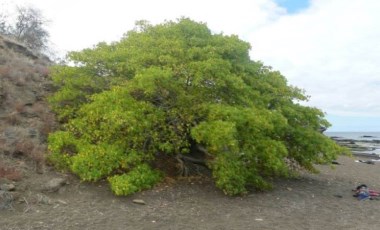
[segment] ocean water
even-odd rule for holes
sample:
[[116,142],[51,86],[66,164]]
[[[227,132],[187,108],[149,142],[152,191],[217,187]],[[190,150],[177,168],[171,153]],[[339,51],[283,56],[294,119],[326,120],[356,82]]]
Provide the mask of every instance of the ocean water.
[[357,150],[353,150],[353,152],[363,153],[370,154],[375,154],[380,155],[380,132],[326,132],[323,134],[330,137],[334,137],[334,139],[348,139],[354,141],[355,145],[360,146],[367,148],[367,150],[361,151]]
[[338,137],[344,139],[350,139],[360,141],[367,141],[380,140],[380,132],[324,132],[324,134],[330,137]]

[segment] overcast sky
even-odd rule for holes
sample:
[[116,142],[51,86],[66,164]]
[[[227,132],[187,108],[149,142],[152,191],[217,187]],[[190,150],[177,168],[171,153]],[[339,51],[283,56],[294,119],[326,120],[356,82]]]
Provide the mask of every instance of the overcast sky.
[[290,84],[305,89],[311,99],[308,105],[315,106],[327,113],[327,118],[334,124],[328,131],[380,131],[380,0],[235,0],[231,1],[223,0],[139,0],[133,1],[111,0],[0,0],[3,5],[10,6],[27,3],[41,9],[46,18],[50,19],[49,30],[51,34],[51,40],[56,50],[62,53],[72,50],[78,50],[92,46],[101,41],[118,41],[123,34],[134,27],[134,21],[143,19],[155,24],[185,16],[197,21],[206,22],[210,29],[216,33],[235,34],[252,45],[251,57],[255,60],[260,60],[278,70],[287,78]]

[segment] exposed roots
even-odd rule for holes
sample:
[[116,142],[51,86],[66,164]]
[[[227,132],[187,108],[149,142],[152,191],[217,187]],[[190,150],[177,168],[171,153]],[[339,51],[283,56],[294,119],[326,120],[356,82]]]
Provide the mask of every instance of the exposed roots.
[[186,177],[193,175],[202,175],[208,173],[210,171],[204,159],[200,159],[182,155],[183,154],[179,154],[175,157],[178,163],[178,175]]

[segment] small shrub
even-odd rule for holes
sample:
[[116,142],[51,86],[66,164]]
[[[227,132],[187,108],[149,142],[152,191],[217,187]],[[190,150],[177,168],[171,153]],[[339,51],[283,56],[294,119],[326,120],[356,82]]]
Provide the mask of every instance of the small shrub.
[[73,172],[80,176],[82,180],[92,181],[96,181],[108,175],[113,171],[120,167],[120,162],[122,162],[125,155],[123,151],[114,147],[114,146],[104,144],[102,145],[89,145],[85,148],[81,149],[78,154],[72,157],[72,164],[70,168]]
[[41,103],[34,103],[32,106],[32,111],[38,115],[40,117],[42,117],[47,111],[47,106]]
[[14,106],[14,110],[18,112],[18,113],[22,113],[25,112],[25,107],[24,103],[23,103],[19,101],[15,103]]
[[2,65],[6,64],[8,60],[4,53],[2,51],[0,54],[0,65]]
[[157,171],[151,169],[147,164],[143,164],[137,166],[128,173],[127,174],[117,175],[107,178],[111,186],[112,191],[117,195],[129,195],[136,192],[153,187],[157,183],[162,179],[161,174]]
[[11,69],[9,66],[0,66],[0,77],[3,78],[8,78],[10,77]]
[[44,154],[46,151],[46,147],[41,145],[38,146],[34,148],[33,149],[30,154],[31,159],[32,159],[37,162],[44,162],[45,158],[44,159]]
[[13,126],[21,124],[21,120],[20,116],[16,113],[12,113],[8,114],[5,118],[5,119],[7,123],[8,124]]
[[15,146],[14,154],[19,155],[21,155],[31,157],[31,155],[35,147],[34,143],[30,140],[26,139],[21,139],[23,140],[18,141]]
[[41,174],[44,173],[45,163],[45,158],[46,146],[41,146],[41,145],[35,148],[34,148],[31,154],[31,158],[35,161],[36,165],[36,172]]
[[12,93],[14,92],[10,91],[13,89],[9,86],[8,82],[4,81],[3,80],[2,89],[1,103],[8,108],[11,108],[11,106],[15,101],[16,100],[12,97]]
[[45,78],[49,76],[50,72],[49,68],[45,66],[41,65],[39,67],[38,65],[35,69],[35,72],[39,74],[39,76]]
[[76,139],[74,136],[67,132],[62,131],[58,131],[48,136],[49,145],[48,149],[50,153],[47,158],[47,160],[60,170],[66,170],[70,168],[71,162],[71,156],[76,154],[78,150],[77,149],[75,143],[76,143]]
[[12,168],[4,166],[1,162],[0,164],[0,178],[5,178],[9,180],[16,181],[18,181],[22,179],[22,173],[15,168]]
[[16,86],[21,86],[19,87],[24,86],[25,86],[27,81],[26,81],[25,77],[21,76],[18,76],[14,78],[13,81],[14,81]]
[[42,123],[39,127],[38,129],[40,134],[40,137],[45,141],[50,133],[54,130],[55,126],[55,119],[53,114],[49,113],[42,113],[39,115],[42,121]]
[[67,154],[61,154],[53,152],[47,156],[47,163],[53,164],[57,169],[63,171],[67,171],[69,167],[71,164],[71,159],[69,155]]

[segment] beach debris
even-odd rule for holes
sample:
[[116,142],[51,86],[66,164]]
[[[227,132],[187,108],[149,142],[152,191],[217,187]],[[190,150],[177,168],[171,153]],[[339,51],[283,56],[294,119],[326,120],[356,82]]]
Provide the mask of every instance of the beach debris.
[[66,201],[58,199],[57,202],[61,204],[66,205],[68,204]]
[[132,202],[138,204],[143,205],[147,204],[143,201],[145,200],[139,199],[134,199]]
[[330,163],[337,165],[341,165],[338,161],[334,160]]
[[53,200],[47,196],[43,194],[38,194],[36,195],[37,199],[37,203],[40,204],[50,205],[53,204]]
[[375,164],[375,160],[357,160],[354,162],[367,163],[365,164],[370,164],[374,165]]
[[334,197],[341,198],[343,198],[343,196],[339,194],[334,194]]
[[66,184],[67,184],[67,180],[65,178],[57,177],[58,178],[54,178],[47,182],[43,188],[43,191],[53,192],[57,192],[60,188]]
[[362,184],[358,186],[354,189],[352,190],[356,193],[353,196],[357,198],[360,201],[369,199],[372,200],[376,199],[380,196],[380,192],[378,191],[373,190],[368,188],[368,186],[364,184]]
[[8,183],[10,184],[1,184],[0,186],[0,190],[7,191],[14,191],[16,188],[14,184]]
[[263,221],[263,219],[261,218],[255,218],[255,221]]

